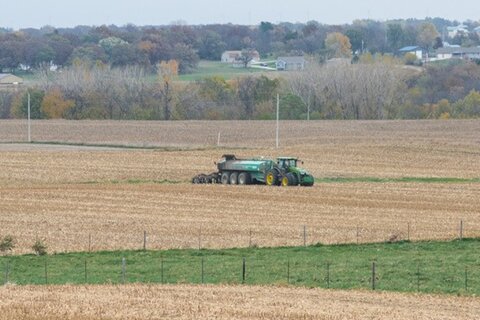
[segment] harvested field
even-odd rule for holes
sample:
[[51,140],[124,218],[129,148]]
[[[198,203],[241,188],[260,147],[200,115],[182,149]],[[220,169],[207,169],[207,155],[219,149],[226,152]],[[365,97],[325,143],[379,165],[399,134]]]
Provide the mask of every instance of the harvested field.
[[[93,250],[108,249],[141,248],[144,229],[148,233],[150,248],[179,248],[200,246],[215,248],[247,246],[251,243],[261,246],[303,245],[303,225],[307,226],[307,243],[323,243],[384,241],[393,237],[400,239],[448,239],[458,236],[460,219],[464,221],[464,236],[480,236],[480,182],[480,120],[463,121],[338,121],[284,122],[281,133],[281,144],[293,146],[273,149],[274,122],[209,122],[35,121],[32,130],[34,140],[82,143],[188,147],[184,150],[90,148],[82,146],[0,144],[0,236],[11,233],[19,240],[15,253],[28,252],[35,238],[44,238],[51,251],[87,250],[90,233]],[[208,173],[215,170],[214,162],[224,153],[234,153],[245,157],[261,155],[265,156],[294,155],[306,161],[303,166],[319,178],[337,177],[360,178],[360,182],[332,183],[318,183],[312,188],[269,188],[261,186],[194,186],[189,184],[190,177],[201,172]],[[24,140],[25,122],[16,121],[0,121],[0,141]],[[373,178],[404,178],[440,178],[436,183],[412,182],[369,182]],[[471,179],[469,183],[455,183],[441,178]],[[222,132],[220,144],[230,148],[215,148],[218,132]]]
[[[480,120],[465,120],[461,121],[289,121],[282,122],[280,134],[280,149],[271,148],[275,145],[275,121],[184,121],[180,122],[102,121],[35,121],[32,127],[32,140],[37,141],[56,141],[73,143],[188,148],[203,148],[203,151],[151,153],[147,155],[140,153],[141,161],[131,161],[132,156],[136,158],[139,154],[129,155],[122,153],[112,156],[95,153],[82,154],[79,160],[82,164],[87,160],[89,168],[114,168],[115,172],[129,168],[143,169],[143,175],[155,176],[171,174],[170,168],[164,165],[174,166],[176,180],[188,179],[200,170],[213,171],[212,162],[226,152],[231,152],[245,156],[273,156],[289,154],[301,157],[305,162],[305,166],[318,177],[357,176],[390,177],[418,176],[423,177],[480,177]],[[0,121],[0,142],[25,141],[26,137],[25,121],[13,120]],[[64,160],[61,151],[71,151],[73,146],[50,146],[49,150],[59,152],[59,160]],[[0,145],[0,151],[23,151],[25,146]],[[27,155],[21,152],[10,156],[22,159]],[[216,148],[218,133],[221,133],[220,148]],[[120,160],[114,167],[111,160]]]
[[117,286],[108,285],[104,286],[5,286],[0,288],[0,313],[3,319],[83,319],[248,319],[428,319],[478,319],[480,315],[480,305],[477,298],[356,291],[338,291],[284,287],[235,286],[202,286],[182,285],[178,286],[162,285],[131,285]]
[[318,184],[311,188],[272,188],[264,186],[238,186],[135,183],[105,183],[101,184],[72,184],[23,187],[0,187],[0,234],[12,234],[19,240],[15,253],[31,252],[30,248],[36,238],[44,238],[51,251],[88,251],[90,234],[92,250],[115,249],[138,249],[142,247],[144,229],[148,234],[148,248],[195,248],[199,246],[211,248],[246,247],[250,245],[267,246],[303,245],[303,225],[307,226],[307,243],[332,243],[385,241],[393,237],[399,239],[451,239],[458,236],[460,219],[464,220],[464,236],[480,236],[480,221],[479,184],[378,183],[336,183]]
[[[165,146],[180,147],[217,146],[218,133],[221,133],[220,144],[226,147],[262,148],[275,146],[275,121],[104,121],[34,120],[31,127],[32,141],[51,141],[79,143],[143,146]],[[458,147],[466,147],[474,145],[478,148],[480,143],[480,120],[452,120],[444,121],[432,120],[400,121],[281,121],[280,132],[280,145],[347,145],[364,144],[397,146],[411,144],[432,149],[443,146]],[[0,120],[0,142],[18,142],[27,140],[27,122],[23,120]]]

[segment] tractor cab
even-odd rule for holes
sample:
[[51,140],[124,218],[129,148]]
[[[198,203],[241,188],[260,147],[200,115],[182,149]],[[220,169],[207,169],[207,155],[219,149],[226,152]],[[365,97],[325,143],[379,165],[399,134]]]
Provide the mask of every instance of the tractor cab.
[[277,163],[278,167],[285,170],[286,171],[288,171],[288,168],[293,167],[297,167],[297,163],[298,159],[297,158],[289,157],[278,157],[277,159]]

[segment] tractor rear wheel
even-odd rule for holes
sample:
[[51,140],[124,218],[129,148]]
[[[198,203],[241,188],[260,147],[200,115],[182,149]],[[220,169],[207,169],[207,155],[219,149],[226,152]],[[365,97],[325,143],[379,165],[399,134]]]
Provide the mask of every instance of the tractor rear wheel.
[[265,181],[266,185],[271,186],[277,185],[278,181],[276,173],[274,170],[271,170],[267,172],[265,176]]
[[228,172],[223,172],[221,175],[221,183],[225,185],[228,184],[229,184],[230,180],[230,176]]
[[250,176],[248,172],[243,172],[238,175],[238,184],[241,185],[245,185],[250,184]]
[[238,182],[238,174],[237,172],[233,172],[230,174],[229,181],[231,185],[236,185]]

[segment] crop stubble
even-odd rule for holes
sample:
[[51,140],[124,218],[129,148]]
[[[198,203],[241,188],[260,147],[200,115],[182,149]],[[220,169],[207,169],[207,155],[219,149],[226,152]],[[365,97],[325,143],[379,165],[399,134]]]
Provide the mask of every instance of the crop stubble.
[[[84,147],[4,144],[0,146],[0,235],[11,234],[19,240],[15,253],[27,253],[35,238],[44,238],[51,251],[80,251],[88,249],[88,239],[92,234],[92,250],[110,249],[141,248],[144,230],[148,232],[148,248],[225,247],[256,245],[263,246],[296,245],[303,244],[303,226],[307,226],[307,243],[330,243],[384,241],[390,239],[448,239],[458,236],[460,219],[464,220],[465,236],[480,236],[479,201],[480,183],[318,183],[312,188],[270,188],[263,186],[249,186],[189,185],[190,178],[200,172],[209,173],[215,169],[213,162],[224,153],[235,153],[244,156],[262,156],[295,155],[306,161],[304,166],[317,177],[429,177],[478,178],[480,171],[480,121],[376,121],[342,122],[330,121],[284,122],[283,143],[292,145],[278,149],[266,147],[272,141],[268,133],[273,127],[271,122],[188,122],[36,121],[34,134],[44,140],[92,143],[120,143],[130,145],[171,145],[203,148],[173,151],[95,148],[87,151]],[[20,121],[0,121],[0,141],[18,140],[25,124]],[[233,148],[204,148],[208,141],[217,139],[216,131],[223,132],[223,142]],[[254,148],[233,149],[240,146],[249,146]]]
[[477,298],[429,295],[401,294],[381,292],[375,293],[363,291],[333,291],[329,290],[285,287],[236,286],[152,285],[135,285],[117,286],[112,285],[92,286],[8,286],[0,287],[0,313],[3,319],[42,319],[46,320],[61,319],[239,319],[428,319],[476,319],[480,317],[480,306]]

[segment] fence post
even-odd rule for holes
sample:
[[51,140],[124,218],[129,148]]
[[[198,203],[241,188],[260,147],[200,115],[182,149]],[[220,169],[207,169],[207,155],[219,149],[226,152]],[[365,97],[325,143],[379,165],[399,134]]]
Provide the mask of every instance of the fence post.
[[249,248],[253,247],[252,246],[252,231],[250,228],[249,233]]
[[201,260],[201,283],[204,284],[204,257],[202,257]]
[[372,290],[375,290],[376,286],[376,265],[374,261],[372,264]]
[[45,277],[45,284],[48,284],[48,279],[47,264],[47,258],[45,258],[45,269],[44,267],[45,271],[44,269]]
[[290,264],[288,259],[287,261],[287,284],[291,283],[290,282]]
[[201,231],[202,231],[200,226],[199,230],[198,239],[198,249],[201,250]]
[[161,269],[161,283],[164,284],[164,264],[163,257],[161,257],[160,265]]
[[420,271],[419,264],[417,264],[417,291],[420,291]]
[[7,259],[5,267],[5,279],[4,284],[6,285],[8,283],[9,269],[9,262]]
[[327,284],[327,289],[331,288],[330,287],[330,264],[328,261],[326,266],[327,268],[327,274],[326,278]]
[[246,276],[246,259],[247,258],[243,257],[242,266],[242,284],[246,283],[245,282]]
[[126,260],[124,256],[122,259],[122,283],[125,284],[126,274]]
[[305,248],[306,246],[307,234],[306,225],[304,225],[303,228],[303,244]]
[[459,237],[460,240],[463,240],[463,220],[460,220],[460,224]]
[[144,230],[143,245],[143,249],[145,252],[146,248],[147,236],[147,232]]

